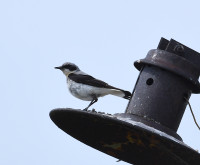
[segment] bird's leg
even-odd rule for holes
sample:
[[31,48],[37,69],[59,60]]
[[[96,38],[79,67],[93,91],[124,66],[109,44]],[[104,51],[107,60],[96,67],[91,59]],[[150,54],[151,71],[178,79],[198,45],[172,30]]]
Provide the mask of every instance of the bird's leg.
[[83,111],[87,111],[89,107],[93,104],[99,100],[95,97],[94,99],[93,97],[93,99],[88,106],[84,109],[83,110]]

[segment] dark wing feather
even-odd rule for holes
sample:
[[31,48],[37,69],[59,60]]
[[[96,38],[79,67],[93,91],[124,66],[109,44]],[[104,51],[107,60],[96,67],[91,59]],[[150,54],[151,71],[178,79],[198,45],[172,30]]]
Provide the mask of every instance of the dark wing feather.
[[96,87],[109,88],[115,88],[111,86],[104,82],[100,80],[96,79],[93,77],[89,75],[73,74],[72,72],[68,77],[72,80],[78,83],[80,83]]

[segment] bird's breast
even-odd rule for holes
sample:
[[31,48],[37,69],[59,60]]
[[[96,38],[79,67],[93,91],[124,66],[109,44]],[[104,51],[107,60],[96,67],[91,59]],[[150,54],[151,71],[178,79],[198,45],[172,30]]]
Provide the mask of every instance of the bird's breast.
[[109,90],[107,89],[96,87],[91,86],[89,85],[78,83],[68,78],[67,80],[68,88],[71,94],[76,97],[83,100],[90,101],[94,99],[94,97],[101,97],[106,95],[109,94]]

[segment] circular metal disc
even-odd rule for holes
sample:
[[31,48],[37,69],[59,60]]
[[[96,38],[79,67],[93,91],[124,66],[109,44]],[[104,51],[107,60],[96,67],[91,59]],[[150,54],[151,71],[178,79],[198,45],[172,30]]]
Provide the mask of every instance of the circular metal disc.
[[142,123],[131,121],[127,121],[126,119],[120,118],[114,115],[109,115],[93,112],[89,112],[66,108],[68,109],[55,109],[50,112],[50,116],[53,122],[61,129],[68,134],[80,141],[96,149],[114,157],[132,164],[139,165],[154,165],[158,164],[167,165],[171,164],[176,165],[200,165],[200,154],[182,142],[162,132],[151,128]]

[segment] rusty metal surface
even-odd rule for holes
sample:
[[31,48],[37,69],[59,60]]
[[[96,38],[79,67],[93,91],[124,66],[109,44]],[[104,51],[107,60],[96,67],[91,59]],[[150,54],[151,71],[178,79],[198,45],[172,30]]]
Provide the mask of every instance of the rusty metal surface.
[[144,66],[148,65],[152,65],[166,70],[171,72],[184,78],[191,83],[192,87],[192,92],[195,93],[200,93],[200,84],[198,80],[200,73],[200,54],[197,52],[178,42],[172,39],[169,41],[163,38],[161,38],[161,40],[158,46],[158,49],[154,49],[149,51],[146,57],[146,58],[134,62],[135,67],[139,70]]
[[154,165],[158,164],[167,165],[171,164],[176,165],[200,165],[200,154],[186,145],[180,141],[172,138],[166,137],[161,133],[161,134],[150,129],[146,129],[139,124],[135,123],[134,125],[125,121],[118,119],[117,116],[108,115],[104,115],[96,113],[90,112],[85,112],[80,110],[70,109],[56,109],[50,112],[50,116],[53,121],[57,126],[68,134],[80,141],[96,149],[114,157],[132,164],[139,165]]
[[134,63],[135,67],[139,70],[145,65],[153,65],[176,74],[184,78],[190,82],[192,83],[193,87],[192,86],[193,93],[199,93],[200,91],[200,85],[198,81],[198,80],[200,73],[199,69],[189,61],[179,56],[172,53],[167,52],[162,50],[154,49],[149,51],[146,58],[144,59],[139,60]]

